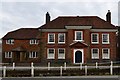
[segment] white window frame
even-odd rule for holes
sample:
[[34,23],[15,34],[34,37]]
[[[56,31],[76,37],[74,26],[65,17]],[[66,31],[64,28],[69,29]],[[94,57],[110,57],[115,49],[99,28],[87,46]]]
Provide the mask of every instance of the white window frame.
[[[37,54],[39,53],[32,51],[30,52],[29,53],[29,58],[37,58]],[[32,55],[35,54],[35,56]]]
[[[103,48],[102,51],[102,59],[110,59],[110,49],[108,48]],[[106,49],[108,50],[108,56],[106,58],[104,55],[103,50]],[[105,54],[106,54],[106,53],[105,52]]]
[[6,44],[14,44],[14,39],[7,39],[6,42]]
[[12,52],[5,52],[5,58],[12,58]]
[[[97,48],[92,48],[91,51],[91,58],[94,59],[99,59],[99,49]],[[93,56],[93,50],[96,49],[98,50],[98,56],[96,57]]]
[[[61,44],[65,44],[65,33],[58,33],[58,43]],[[64,35],[64,42],[59,42],[59,38],[61,34]]]
[[[65,48],[58,48],[58,59],[65,59],[65,53]],[[62,49],[64,50],[64,53],[62,53],[64,56],[64,57],[60,57],[60,55],[59,50]]]
[[[83,31],[75,31],[75,41],[83,41]],[[81,34],[81,40],[77,40],[77,32],[80,32]]]
[[38,40],[36,39],[30,39],[30,44],[38,44]]
[[[92,33],[91,36],[91,43],[94,44],[98,44],[99,42],[99,34],[97,33]],[[93,42],[93,35],[96,34],[97,36],[97,42]]]
[[[47,59],[55,59],[55,50],[54,48],[48,48],[47,51]],[[49,57],[49,49],[53,49],[54,51],[53,56],[54,54],[54,57]]]
[[[50,44],[54,44],[55,42],[55,33],[48,33],[48,43]],[[54,42],[50,42],[49,39],[49,35],[52,34],[54,35]]]
[[[103,33],[102,36],[102,44],[109,44],[110,43],[109,40],[109,34],[107,33]],[[108,42],[103,42],[103,35],[107,35]]]

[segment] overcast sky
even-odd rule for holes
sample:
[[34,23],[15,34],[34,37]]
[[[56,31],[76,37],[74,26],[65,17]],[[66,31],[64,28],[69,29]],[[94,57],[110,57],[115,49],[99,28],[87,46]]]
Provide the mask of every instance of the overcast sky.
[[46,0],[28,0],[1,0],[0,5],[0,38],[2,37],[8,32],[21,28],[36,28],[44,24],[45,22],[45,16],[46,12],[49,12],[52,20],[58,17],[59,16],[98,16],[102,18],[102,19],[106,19],[106,14],[108,10],[110,10],[112,14],[112,23],[117,26],[118,24],[118,4],[119,0],[106,0],[106,3],[105,0],[68,0],[64,1],[60,0],[61,1],[55,0],[49,0],[49,2]]

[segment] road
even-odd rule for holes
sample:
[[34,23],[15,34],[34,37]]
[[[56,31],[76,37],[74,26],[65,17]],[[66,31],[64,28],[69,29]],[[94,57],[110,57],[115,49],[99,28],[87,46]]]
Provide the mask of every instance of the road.
[[25,77],[27,78],[18,77],[20,78],[2,78],[2,80],[120,80],[120,76],[67,76],[65,77],[41,77],[29,78]]

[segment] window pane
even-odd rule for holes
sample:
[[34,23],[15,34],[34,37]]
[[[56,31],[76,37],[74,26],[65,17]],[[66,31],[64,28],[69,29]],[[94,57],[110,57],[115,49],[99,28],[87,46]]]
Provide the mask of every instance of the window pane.
[[64,33],[60,33],[59,35],[58,33],[58,42],[65,42],[65,38],[64,40],[65,36],[64,37],[65,34]]
[[29,58],[36,58],[37,56],[37,52],[29,52]]
[[49,54],[53,54],[54,53],[54,49],[49,49]]
[[93,53],[96,54],[98,53],[98,49],[93,49]]
[[58,53],[58,59],[65,59],[65,49],[63,48],[64,49],[60,48],[62,49],[57,49],[59,50]]
[[108,53],[108,49],[103,49],[103,53]]
[[82,33],[80,32],[76,32],[76,40],[82,40],[81,37],[82,37]]
[[31,58],[31,53],[29,51],[29,58]]
[[8,39],[7,41],[6,39],[6,44],[14,44],[14,39]]
[[103,59],[109,59],[109,49],[103,49]]
[[49,42],[54,42],[54,34],[49,34]]
[[92,34],[92,42],[98,42],[98,35],[96,34]]
[[107,35],[103,35],[103,42],[108,42]]
[[48,58],[49,59],[54,59],[54,49],[50,48],[52,49],[48,49],[48,56],[47,54]]
[[36,57],[36,52],[33,52],[33,58]]
[[59,49],[59,53],[64,53],[64,49]]
[[5,58],[12,58],[12,52],[5,52]]
[[98,59],[99,58],[99,54],[98,49],[92,49],[92,59]]
[[35,39],[31,39],[30,42],[30,44],[37,44],[37,40]]
[[103,34],[102,37],[102,42],[105,43],[109,43],[109,34]]

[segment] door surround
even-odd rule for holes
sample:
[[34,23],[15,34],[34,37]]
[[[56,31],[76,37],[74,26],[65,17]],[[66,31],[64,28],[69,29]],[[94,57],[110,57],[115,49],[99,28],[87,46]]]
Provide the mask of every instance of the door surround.
[[74,51],[73,55],[74,53],[73,58],[73,63],[76,64],[81,64],[79,63],[75,63],[75,54],[77,51],[81,51],[82,53],[82,62],[80,63],[84,63],[84,50],[82,49],[74,49]]

